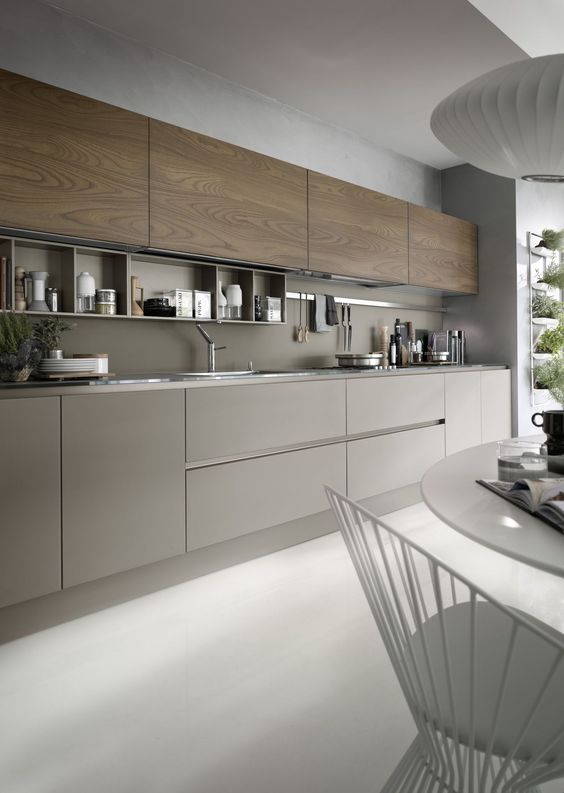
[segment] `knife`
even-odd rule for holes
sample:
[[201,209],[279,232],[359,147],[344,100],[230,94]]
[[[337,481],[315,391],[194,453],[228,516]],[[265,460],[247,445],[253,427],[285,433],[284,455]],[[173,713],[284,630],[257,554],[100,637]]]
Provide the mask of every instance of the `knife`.
[[347,304],[348,329],[348,351],[351,352],[352,342],[352,335],[351,312],[351,308],[350,304]]

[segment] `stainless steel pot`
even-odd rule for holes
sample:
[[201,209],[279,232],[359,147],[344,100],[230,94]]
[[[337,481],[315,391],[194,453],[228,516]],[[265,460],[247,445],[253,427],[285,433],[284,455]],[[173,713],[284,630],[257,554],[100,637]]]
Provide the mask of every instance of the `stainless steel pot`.
[[382,365],[384,354],[380,352],[376,353],[356,354],[337,354],[336,357],[340,366],[344,367],[373,368]]

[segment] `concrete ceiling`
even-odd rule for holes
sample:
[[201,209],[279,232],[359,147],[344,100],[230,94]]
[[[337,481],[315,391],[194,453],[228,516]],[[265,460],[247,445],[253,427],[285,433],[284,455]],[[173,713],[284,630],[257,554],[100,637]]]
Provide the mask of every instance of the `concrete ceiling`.
[[562,30],[562,0],[536,0],[533,20],[529,0],[331,0],[135,0],[49,0],[49,5],[150,46],[345,129],[351,130],[372,142],[440,169],[460,162],[435,139],[429,128],[430,113],[436,104],[454,89],[488,70],[539,53],[539,10],[543,9],[542,29]]

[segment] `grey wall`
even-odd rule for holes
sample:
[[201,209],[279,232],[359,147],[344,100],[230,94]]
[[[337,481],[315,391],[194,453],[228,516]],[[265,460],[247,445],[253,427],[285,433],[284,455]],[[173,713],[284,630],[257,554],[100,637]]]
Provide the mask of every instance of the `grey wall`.
[[454,297],[444,300],[448,312],[444,323],[450,327],[461,327],[467,330],[469,359],[474,362],[491,363],[506,363],[512,367],[513,414],[515,419],[518,413],[517,396],[518,371],[518,358],[516,344],[518,321],[516,301],[517,276],[515,262],[516,234],[515,181],[492,175],[468,165],[447,169],[442,174],[443,210],[478,224],[479,294],[475,296]]
[[[180,322],[77,318],[77,327],[63,336],[65,355],[77,352],[109,352],[111,372],[141,372],[198,369],[207,368],[206,345],[192,323]],[[335,353],[342,351],[342,331],[336,329],[327,333],[312,333],[308,345],[295,342],[295,332],[299,319],[299,305],[297,300],[288,300],[288,325],[274,327],[264,323],[251,328],[237,325],[211,324],[207,329],[217,345],[227,345],[227,350],[217,352],[217,369],[245,369],[251,359],[255,368],[265,369],[336,365]],[[290,291],[311,290],[372,300],[399,301],[421,305],[421,310],[390,309],[354,306],[351,315],[353,327],[353,352],[370,351],[376,348],[378,340],[377,328],[382,325],[393,326],[395,317],[413,321],[416,328],[436,329],[441,327],[442,314],[426,310],[426,306],[436,307],[441,305],[440,298],[413,290],[405,292],[394,290],[332,284],[312,286],[311,280],[288,280],[288,287]],[[305,301],[302,317],[305,323]]]
[[[445,302],[448,312],[445,323],[454,328],[454,323],[468,329],[469,347],[474,361],[507,363],[512,367],[513,435],[535,434],[530,415],[537,409],[531,405],[530,380],[529,290],[528,283],[528,232],[541,233],[543,228],[561,228],[564,224],[564,186],[515,181],[492,175],[467,165],[442,171],[443,210],[479,224],[479,296],[448,298]],[[546,407],[558,407],[550,402]]]

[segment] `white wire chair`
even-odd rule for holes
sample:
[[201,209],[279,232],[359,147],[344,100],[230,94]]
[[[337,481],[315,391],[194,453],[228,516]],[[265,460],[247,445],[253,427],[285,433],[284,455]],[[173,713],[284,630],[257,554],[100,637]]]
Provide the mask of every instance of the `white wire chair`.
[[417,728],[417,736],[380,793],[541,793],[537,785],[564,776],[564,636],[533,618],[502,605],[430,553],[403,536],[356,503],[327,487],[326,492]]

